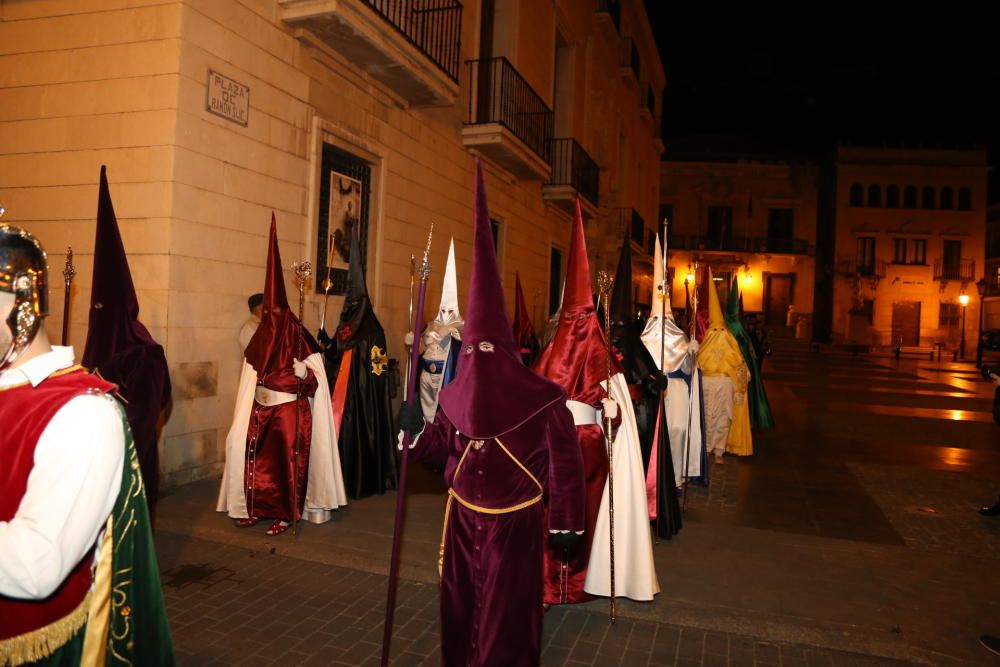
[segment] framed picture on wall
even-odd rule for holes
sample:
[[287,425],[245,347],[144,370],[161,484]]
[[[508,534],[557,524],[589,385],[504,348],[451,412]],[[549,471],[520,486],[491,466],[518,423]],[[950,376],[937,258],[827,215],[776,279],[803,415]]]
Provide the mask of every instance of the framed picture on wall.
[[367,270],[367,258],[371,180],[371,164],[362,158],[329,143],[323,143],[322,156],[315,264],[316,268],[314,285],[317,293],[322,293],[324,282],[329,278],[332,284],[330,295],[344,294],[346,290],[352,239],[360,243],[360,251],[363,268]]

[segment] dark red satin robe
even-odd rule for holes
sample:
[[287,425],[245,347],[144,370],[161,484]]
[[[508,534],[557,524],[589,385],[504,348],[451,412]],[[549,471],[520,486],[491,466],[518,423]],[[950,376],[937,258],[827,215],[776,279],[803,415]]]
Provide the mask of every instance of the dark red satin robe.
[[[274,406],[262,406],[255,401],[251,413],[247,436],[245,475],[246,501],[249,516],[279,519],[286,521],[292,521],[292,465],[296,431],[296,401]],[[303,508],[311,438],[312,416],[308,398],[314,395],[317,387],[317,380],[311,371],[307,371],[307,377],[302,383],[298,412],[299,424],[299,448],[296,485],[298,500],[296,518],[300,517]],[[297,392],[298,382],[290,368],[260,377],[258,383],[270,389],[290,393]]]
[[[500,438],[504,445],[545,488],[545,501],[511,513],[494,515],[477,512],[453,500],[448,522],[441,585],[442,663],[447,666],[510,667],[539,665],[542,627],[543,550],[549,530],[581,531],[584,527],[584,496],[581,453],[577,442],[572,416],[562,403],[555,403]],[[477,505],[494,509],[511,507],[537,496],[539,487],[500,449],[495,440],[487,440],[480,450],[471,448],[456,476],[455,471],[470,440],[458,433],[441,409],[433,424],[426,426],[413,449],[414,456],[432,465],[445,466],[445,480],[462,498]]]

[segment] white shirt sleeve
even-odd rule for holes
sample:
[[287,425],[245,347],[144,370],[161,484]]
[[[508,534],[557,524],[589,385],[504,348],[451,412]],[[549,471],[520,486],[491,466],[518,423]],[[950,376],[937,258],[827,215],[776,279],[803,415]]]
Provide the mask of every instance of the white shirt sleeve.
[[0,522],[0,595],[23,599],[43,599],[53,593],[94,544],[114,506],[120,487],[123,468],[125,436],[119,411],[107,396],[83,395],[71,400],[57,412],[43,432],[34,451],[34,464],[27,481],[26,491],[15,515],[9,522]]

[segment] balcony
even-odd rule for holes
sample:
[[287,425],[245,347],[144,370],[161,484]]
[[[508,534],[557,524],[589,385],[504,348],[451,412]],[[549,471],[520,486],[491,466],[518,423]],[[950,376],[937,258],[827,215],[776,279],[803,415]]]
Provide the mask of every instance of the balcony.
[[630,37],[624,37],[621,39],[620,64],[619,74],[628,86],[633,88],[639,85],[640,66],[640,58],[638,49],[634,40]]
[[934,262],[933,280],[937,281],[958,281],[964,283],[975,282],[975,260],[967,258],[963,258],[959,261],[947,261],[943,259],[939,259]]
[[648,82],[643,81],[640,86],[640,118],[645,122],[652,125],[656,116],[656,100],[654,91],[652,85]]
[[575,202],[578,196],[585,215],[592,217],[597,214],[600,170],[598,166],[577,141],[571,138],[555,138],[550,141],[549,153],[552,170],[548,181],[542,188],[542,196],[545,201],[554,203],[572,214],[575,210]]
[[672,234],[671,239],[672,248],[680,250],[691,250],[713,252],[739,252],[763,254],[773,254],[808,255],[813,254],[808,241],[804,239],[786,238],[748,237],[737,238],[733,237],[722,237],[707,235],[690,235]]
[[883,261],[874,261],[870,263],[860,263],[855,259],[837,261],[837,274],[842,277],[871,279],[880,280],[885,277],[887,263]]
[[600,22],[608,24],[614,30],[615,34],[619,34],[621,25],[621,0],[598,0],[597,16]]
[[551,147],[553,127],[553,112],[506,58],[498,57],[493,59],[468,61],[470,77],[469,116],[461,132],[463,143],[467,148],[477,150],[519,178],[548,180],[551,172],[549,151]]
[[453,104],[457,96],[463,6],[456,0],[278,0],[279,15],[282,21],[296,29],[296,36],[300,41],[321,51],[335,52],[350,61],[414,106],[437,106]]

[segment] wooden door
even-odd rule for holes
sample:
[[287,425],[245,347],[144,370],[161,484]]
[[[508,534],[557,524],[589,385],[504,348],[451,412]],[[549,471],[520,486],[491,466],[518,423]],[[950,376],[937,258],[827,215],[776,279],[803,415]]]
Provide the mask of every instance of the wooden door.
[[919,346],[920,340],[920,319],[921,303],[917,301],[902,301],[893,303],[892,318],[892,345],[899,344],[906,347],[912,347]]
[[773,326],[782,326],[786,324],[788,307],[792,302],[793,275],[788,274],[783,275],[771,275],[767,277],[766,291],[765,314],[766,324]]

